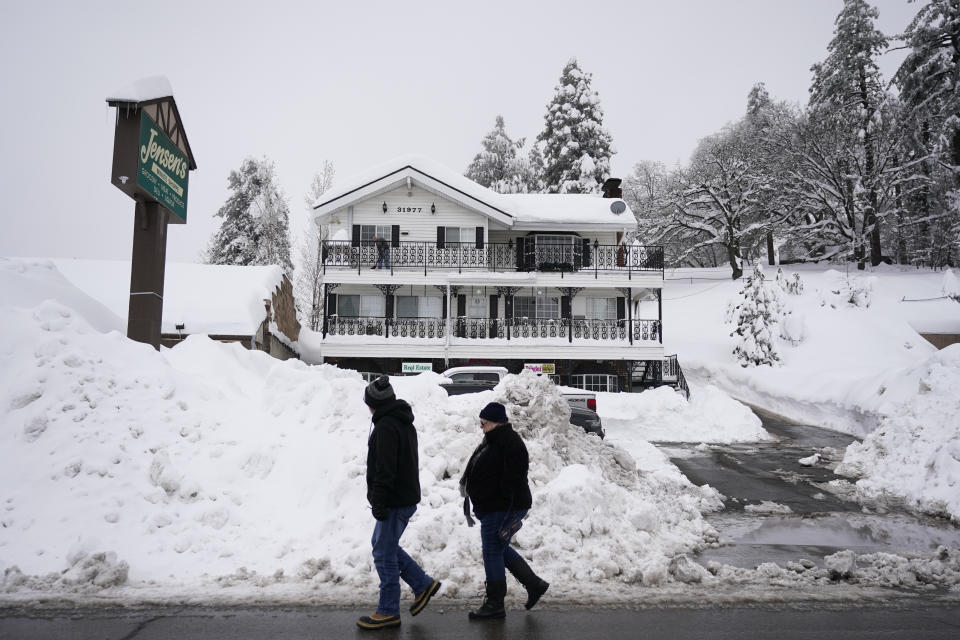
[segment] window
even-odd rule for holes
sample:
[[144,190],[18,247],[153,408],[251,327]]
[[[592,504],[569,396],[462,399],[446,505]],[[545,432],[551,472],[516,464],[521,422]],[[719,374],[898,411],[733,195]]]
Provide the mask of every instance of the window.
[[500,378],[498,374],[493,372],[464,372],[462,373],[457,373],[450,376],[451,380],[455,382],[472,382],[476,381],[491,382],[495,383],[499,382]]
[[559,298],[555,297],[537,296],[515,296],[514,301],[513,314],[514,318],[558,319],[560,316],[560,309]]
[[475,227],[444,227],[444,242],[448,244],[453,243],[468,243],[472,244],[476,243],[477,237],[477,232]]
[[617,298],[592,298],[588,297],[586,300],[586,318],[590,319],[607,320],[617,320]]
[[337,311],[339,316],[344,317],[384,317],[385,311],[385,297],[378,295],[339,295],[337,298]]
[[442,315],[442,298],[438,296],[397,296],[396,318],[440,318]]
[[390,225],[360,225],[360,236],[361,244],[365,246],[372,244],[372,237],[382,238],[390,241],[392,238],[392,230]]
[[573,263],[574,249],[574,236],[566,235],[554,235],[538,234],[534,236],[538,263]]

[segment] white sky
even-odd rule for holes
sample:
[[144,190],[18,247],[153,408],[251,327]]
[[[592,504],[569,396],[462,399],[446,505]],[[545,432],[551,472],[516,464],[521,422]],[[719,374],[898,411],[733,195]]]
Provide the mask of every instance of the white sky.
[[[226,177],[247,155],[267,156],[276,163],[281,186],[290,201],[293,230],[302,229],[305,217],[304,192],[325,158],[335,162],[338,181],[403,153],[422,153],[454,169],[464,170],[500,113],[512,137],[536,137],[564,63],[574,55],[593,77],[617,151],[612,175],[624,177],[637,160],[686,161],[697,140],[742,115],[750,86],[764,80],[773,98],[806,102],[810,65],[824,58],[841,0],[625,0],[621,2],[518,1],[446,2],[137,2],[0,0],[0,112],[1,256],[130,258],[134,202],[109,183],[113,140],[113,112],[103,101],[109,93],[147,75],[166,75],[170,81],[199,168],[190,174],[188,224],[170,227],[168,260],[195,261],[220,222],[213,215],[227,197]],[[879,0],[879,27],[888,35],[901,32],[918,9],[904,0]],[[880,63],[888,79],[903,56],[892,52]]]

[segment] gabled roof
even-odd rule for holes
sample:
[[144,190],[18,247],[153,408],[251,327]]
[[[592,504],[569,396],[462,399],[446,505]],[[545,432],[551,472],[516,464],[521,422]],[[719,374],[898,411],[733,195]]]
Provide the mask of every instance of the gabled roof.
[[[635,225],[635,219],[629,207],[621,199],[605,199],[597,195],[573,194],[501,194],[480,185],[460,174],[426,157],[417,155],[404,155],[345,180],[344,186],[325,193],[314,205],[317,218],[321,218],[352,203],[390,189],[410,177],[416,182],[469,208],[484,214],[510,227],[530,228],[546,224],[554,224],[623,227]],[[610,206],[616,202],[622,203],[622,213],[614,213]]]

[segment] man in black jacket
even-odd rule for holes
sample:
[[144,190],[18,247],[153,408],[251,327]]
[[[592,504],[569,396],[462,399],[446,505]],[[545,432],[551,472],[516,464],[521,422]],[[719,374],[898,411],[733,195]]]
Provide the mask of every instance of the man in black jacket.
[[505,408],[501,403],[491,402],[484,407],[479,416],[484,438],[470,458],[460,483],[462,493],[466,494],[464,509],[469,525],[474,525],[469,513],[472,500],[474,513],[481,520],[481,535],[482,553],[486,578],[486,597],[480,608],[469,613],[469,618],[483,620],[505,617],[504,598],[506,592],[505,568],[509,570],[526,589],[528,597],[525,607],[531,610],[550,585],[536,575],[523,558],[510,546],[510,542],[532,505],[532,497],[528,482],[529,457],[525,445],[508,420]]
[[374,562],[380,579],[379,603],[375,614],[359,618],[357,625],[365,630],[399,626],[400,577],[410,586],[416,597],[410,609],[412,615],[418,615],[442,584],[426,574],[418,564],[399,546],[399,540],[421,498],[418,461],[418,444],[412,409],[408,403],[397,398],[387,376],[381,376],[366,387],[364,399],[371,411],[373,426],[368,441],[366,480],[367,484],[367,498],[376,522],[372,540]]

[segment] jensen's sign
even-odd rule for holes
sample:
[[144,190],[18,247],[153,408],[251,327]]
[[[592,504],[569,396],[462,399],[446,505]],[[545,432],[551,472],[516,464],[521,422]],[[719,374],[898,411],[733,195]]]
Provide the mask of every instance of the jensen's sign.
[[189,163],[186,157],[160,129],[149,115],[141,111],[137,177],[137,184],[166,208],[185,221]]

